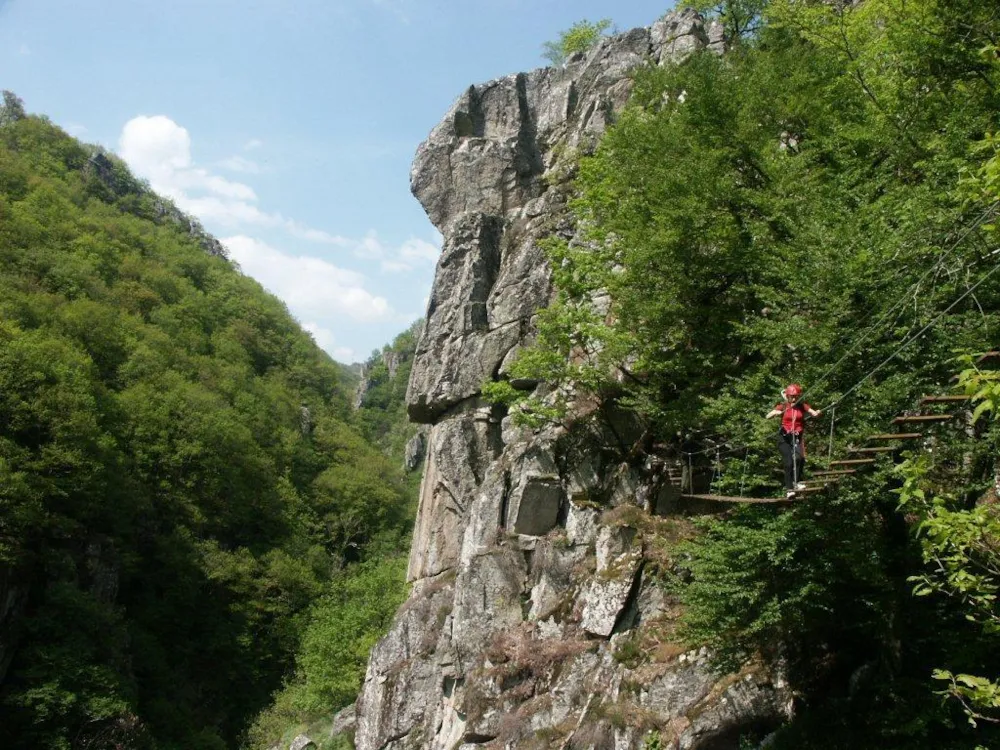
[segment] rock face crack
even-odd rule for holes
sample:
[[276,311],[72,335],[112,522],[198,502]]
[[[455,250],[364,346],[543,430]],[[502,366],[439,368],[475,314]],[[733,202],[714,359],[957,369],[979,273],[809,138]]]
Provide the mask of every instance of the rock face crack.
[[612,634],[614,634],[628,630],[634,626],[638,609],[637,602],[642,583],[645,564],[643,561],[638,567],[633,577],[630,589],[625,601],[612,629]]

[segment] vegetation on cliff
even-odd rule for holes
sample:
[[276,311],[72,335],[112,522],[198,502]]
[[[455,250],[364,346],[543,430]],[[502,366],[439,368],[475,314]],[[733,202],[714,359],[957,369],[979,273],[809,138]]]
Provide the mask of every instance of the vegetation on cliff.
[[[699,52],[680,65],[639,71],[630,104],[592,156],[580,160],[573,205],[584,240],[550,242],[558,299],[541,317],[539,343],[510,368],[513,380],[571,386],[531,397],[502,381],[486,390],[529,422],[563,418],[573,394],[587,391],[632,409],[659,443],[671,443],[678,433],[722,440],[720,490],[773,493],[773,426],[761,419],[787,381],[801,381],[816,408],[837,402],[835,440],[841,446],[883,430],[886,421],[950,380],[957,353],[987,350],[1000,340],[1000,286],[993,224],[998,204],[995,130],[1000,110],[999,18],[993,7],[971,0],[870,0],[860,3],[726,1],[699,4],[720,11],[732,46],[727,56]],[[1000,640],[974,611],[977,599],[956,591],[952,570],[924,574],[923,558],[934,561],[932,529],[948,520],[943,545],[954,544],[966,519],[920,508],[923,527],[898,511],[900,477],[887,466],[787,513],[749,509],[706,524],[703,536],[690,546],[692,582],[681,589],[688,605],[688,637],[730,655],[759,650],[784,660],[807,708],[782,740],[789,747],[944,747],[996,741],[987,726],[997,717],[994,680]],[[969,513],[992,481],[1000,445],[991,426],[971,448],[961,434],[942,439],[953,466],[942,502],[956,512]],[[966,728],[960,705],[934,694],[933,670],[968,676],[947,687],[981,717],[978,731]],[[921,591],[945,591],[951,597],[911,596],[911,576],[925,576]],[[983,556],[955,563],[968,574]],[[993,583],[981,588],[994,615]]]
[[362,383],[358,398],[358,424],[368,440],[382,448],[394,461],[403,462],[407,441],[416,434],[418,427],[408,422],[405,398],[417,342],[424,325],[423,320],[418,320],[380,350],[375,350],[363,366]]
[[[349,404],[348,377],[300,328],[282,304],[217,254],[176,210],[131,176],[122,162],[74,140],[44,119],[26,115],[17,98],[7,94],[0,115],[0,588],[4,599],[1,623],[0,747],[147,747],[197,749],[232,747],[298,658],[308,672],[317,632],[344,632],[320,678],[309,683],[302,704],[308,710],[316,701],[349,702],[363,670],[364,649],[395,607],[403,586],[400,562],[412,509],[400,469],[362,437]],[[364,604],[344,607],[344,591],[366,591]]]
[[546,42],[543,46],[543,57],[555,66],[562,65],[571,56],[577,53],[585,52],[595,45],[600,40],[601,36],[611,28],[612,24],[609,19],[603,19],[595,23],[583,20],[574,24],[568,29],[560,33],[558,40]]

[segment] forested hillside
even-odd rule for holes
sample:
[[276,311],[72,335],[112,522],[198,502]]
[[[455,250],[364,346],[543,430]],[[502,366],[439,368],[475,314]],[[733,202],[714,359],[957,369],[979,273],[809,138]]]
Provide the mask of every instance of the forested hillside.
[[417,341],[423,329],[423,320],[416,322],[379,351],[374,352],[364,364],[361,381],[355,402],[359,412],[358,418],[365,435],[395,460],[403,462],[407,442],[417,433],[417,426],[409,423],[406,413],[405,397]]
[[995,134],[1000,116],[1000,19],[995,4],[968,0],[867,0],[861,3],[727,0],[689,3],[722,19],[729,49],[723,57],[704,49],[677,66],[648,66],[638,73],[630,104],[591,156],[565,155],[565,168],[573,173],[571,204],[588,242],[548,241],[559,298],[541,316],[539,342],[485,392],[528,424],[573,421],[582,402],[626,407],[646,428],[640,444],[622,447],[626,460],[653,448],[706,471],[717,493],[775,496],[778,490],[774,424],[763,419],[785,384],[800,381],[813,408],[827,408],[808,445],[812,463],[878,432],[927,393],[953,392],[952,376],[961,369],[980,408],[964,429],[943,429],[911,450],[901,471],[884,459],[874,471],[789,510],[743,509],[702,525],[703,534],[687,546],[675,591],[686,607],[686,637],[691,645],[711,645],[722,659],[757,654],[786,666],[799,700],[797,721],[773,745],[788,748],[997,746],[998,707],[997,573],[995,483],[1000,442],[991,420],[996,380],[956,356],[995,349],[1000,341],[1000,259],[996,226],[1000,162]]
[[[319,673],[290,709],[296,718],[352,701],[369,647],[403,591],[401,562],[412,511],[401,470],[363,437],[349,403],[351,377],[318,348],[278,301],[221,256],[217,243],[142,184],[115,158],[75,141],[42,117],[26,116],[18,99],[7,93],[0,114],[0,746],[7,748],[233,748],[297,662],[299,679]],[[319,672],[308,670],[317,626],[341,636],[338,642],[323,641]]]

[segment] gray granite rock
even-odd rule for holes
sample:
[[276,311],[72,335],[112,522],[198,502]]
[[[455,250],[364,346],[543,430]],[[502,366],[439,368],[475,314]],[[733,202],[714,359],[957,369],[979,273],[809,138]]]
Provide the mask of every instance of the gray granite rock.
[[409,440],[408,440],[404,450],[404,470],[408,472],[412,472],[421,466],[426,455],[427,441],[427,434],[426,430],[422,429]]

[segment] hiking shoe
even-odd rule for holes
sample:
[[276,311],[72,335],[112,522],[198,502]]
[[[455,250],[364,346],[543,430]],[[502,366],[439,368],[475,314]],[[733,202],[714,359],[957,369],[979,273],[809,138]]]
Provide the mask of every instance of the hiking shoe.
[[806,489],[807,485],[803,482],[800,482],[796,483],[795,488],[797,490],[801,490]]
[[789,490],[787,491],[786,492],[786,499],[790,499],[794,498],[796,494],[794,490]]

